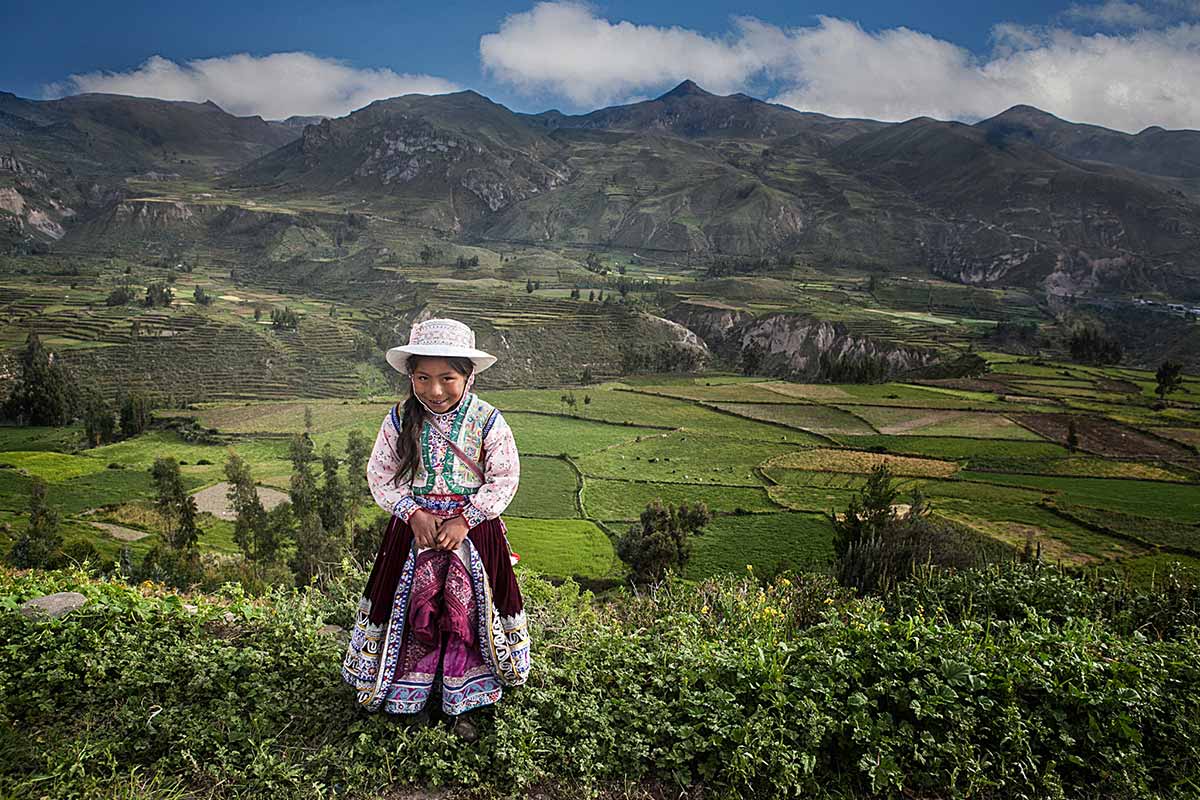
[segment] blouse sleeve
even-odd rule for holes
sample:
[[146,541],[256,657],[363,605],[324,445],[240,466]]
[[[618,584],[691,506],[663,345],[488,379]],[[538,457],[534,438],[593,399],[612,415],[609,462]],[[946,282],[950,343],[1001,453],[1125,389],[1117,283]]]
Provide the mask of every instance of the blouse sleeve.
[[470,499],[463,511],[463,516],[472,528],[488,519],[496,519],[508,507],[518,489],[520,468],[518,453],[511,429],[498,410],[490,422],[484,438],[484,483]]
[[394,479],[399,467],[395,449],[398,435],[393,409],[384,419],[367,466],[367,481],[374,500],[383,509],[407,522],[419,507],[412,496],[411,485],[409,481],[400,481],[398,486]]

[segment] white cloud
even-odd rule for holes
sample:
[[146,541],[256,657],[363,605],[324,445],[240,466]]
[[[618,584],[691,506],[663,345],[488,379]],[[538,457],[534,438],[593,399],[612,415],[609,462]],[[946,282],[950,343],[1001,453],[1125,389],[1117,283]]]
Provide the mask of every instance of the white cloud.
[[66,81],[44,87],[48,97],[87,92],[103,92],[165,99],[202,102],[209,99],[234,115],[259,115],[267,119],[279,119],[294,115],[342,116],[373,101],[409,93],[434,94],[455,91],[458,87],[446,80],[428,75],[399,74],[387,69],[356,69],[343,62],[302,52],[286,52],[257,57],[245,54],[194,60],[180,64],[155,54],[134,70],[123,72],[97,72],[71,75]]
[[1122,0],[1107,0],[1099,5],[1072,4],[1062,15],[1068,20],[1082,22],[1092,22],[1110,28],[1126,28],[1147,27],[1160,23],[1161,17],[1137,3],[1126,2]]
[[498,31],[480,39],[483,66],[495,77],[529,95],[562,98],[583,107],[656,92],[688,77],[717,93],[735,92],[765,82],[775,88],[773,100],[802,110],[897,121],[923,115],[971,121],[991,116],[1015,104],[1030,104],[1065,118],[1135,132],[1149,125],[1200,128],[1200,27],[1185,23],[1119,34],[1082,34],[1060,27],[1030,27],[1004,23],[993,28],[994,50],[982,58],[953,43],[905,27],[870,32],[851,21],[823,16],[812,26],[787,29],[749,18],[735,18],[727,36],[707,36],[685,29],[611,22],[574,2],[546,2],[506,18]]
[[565,97],[577,105],[592,106],[623,98],[644,88],[690,78],[716,92],[734,91],[764,65],[743,39],[719,40],[686,29],[635,25],[628,22],[611,23],[593,14],[586,6],[570,2],[544,2],[525,12],[512,14],[502,22],[499,32],[482,36],[479,49],[485,69],[499,79],[529,94],[544,93]]

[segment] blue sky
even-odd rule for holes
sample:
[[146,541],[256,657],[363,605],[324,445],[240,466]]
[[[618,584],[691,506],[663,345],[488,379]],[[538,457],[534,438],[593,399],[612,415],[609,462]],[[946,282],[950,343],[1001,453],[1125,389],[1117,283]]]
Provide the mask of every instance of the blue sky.
[[554,107],[573,112],[654,96],[687,76],[719,94],[739,91],[806,110],[893,120],[921,115],[973,121],[1022,101],[1071,119],[1133,131],[1152,124],[1200,128],[1200,22],[1200,0],[975,3],[885,2],[591,2],[405,4],[393,2],[131,2],[99,4],[5,0],[4,41],[0,42],[0,88],[34,99],[92,90],[182,99],[213,99],[231,112],[276,118],[294,113],[340,115],[378,98],[414,91],[427,93],[472,88],[518,111],[536,111]]

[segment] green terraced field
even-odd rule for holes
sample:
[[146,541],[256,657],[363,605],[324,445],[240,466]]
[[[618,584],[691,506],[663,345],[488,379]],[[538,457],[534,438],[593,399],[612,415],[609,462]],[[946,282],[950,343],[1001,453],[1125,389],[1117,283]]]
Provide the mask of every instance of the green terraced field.
[[637,519],[642,510],[655,499],[672,504],[704,502],[713,513],[733,512],[739,509],[749,512],[771,512],[780,508],[769,500],[765,489],[715,486],[702,486],[680,483],[638,483],[589,477],[585,479],[583,497],[585,510],[589,518],[607,521],[625,521]]
[[794,447],[786,444],[755,441],[722,434],[702,433],[689,430],[662,434],[582,456],[576,461],[585,476],[698,484],[761,485],[762,481],[754,472],[756,466],[773,456],[792,451]]
[[573,468],[565,461],[554,458],[523,456],[520,460],[520,485],[516,496],[506,512],[520,517],[569,519],[579,517],[576,505],[577,478]]
[[576,575],[595,578],[607,576],[614,570],[616,558],[611,542],[601,529],[590,521],[557,519],[553,520],[533,519],[504,516],[511,548],[522,558],[520,562],[525,568],[553,576],[567,577]]
[[693,539],[693,552],[686,571],[687,578],[700,579],[726,571],[740,571],[750,564],[758,574],[771,574],[780,567],[821,570],[833,557],[832,536],[833,530],[829,521],[819,514],[784,512],[744,516],[716,517],[701,535]]
[[720,403],[716,405],[722,410],[752,419],[776,423],[825,435],[858,435],[875,433],[874,429],[865,421],[853,413],[834,407],[796,402],[785,404],[757,403]]

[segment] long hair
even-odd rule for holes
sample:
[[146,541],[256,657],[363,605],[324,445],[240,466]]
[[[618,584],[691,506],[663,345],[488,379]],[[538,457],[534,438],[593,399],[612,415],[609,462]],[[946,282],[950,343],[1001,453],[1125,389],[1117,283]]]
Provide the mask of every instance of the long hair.
[[[401,427],[396,446],[396,454],[398,467],[394,480],[395,486],[414,479],[420,462],[420,433],[428,412],[417,397],[410,383],[409,394],[402,407]],[[446,359],[452,369],[465,377],[470,377],[475,364],[467,357],[450,357]],[[410,355],[407,360],[407,368],[410,375],[424,357],[419,355]],[[464,397],[468,389],[464,386]]]

